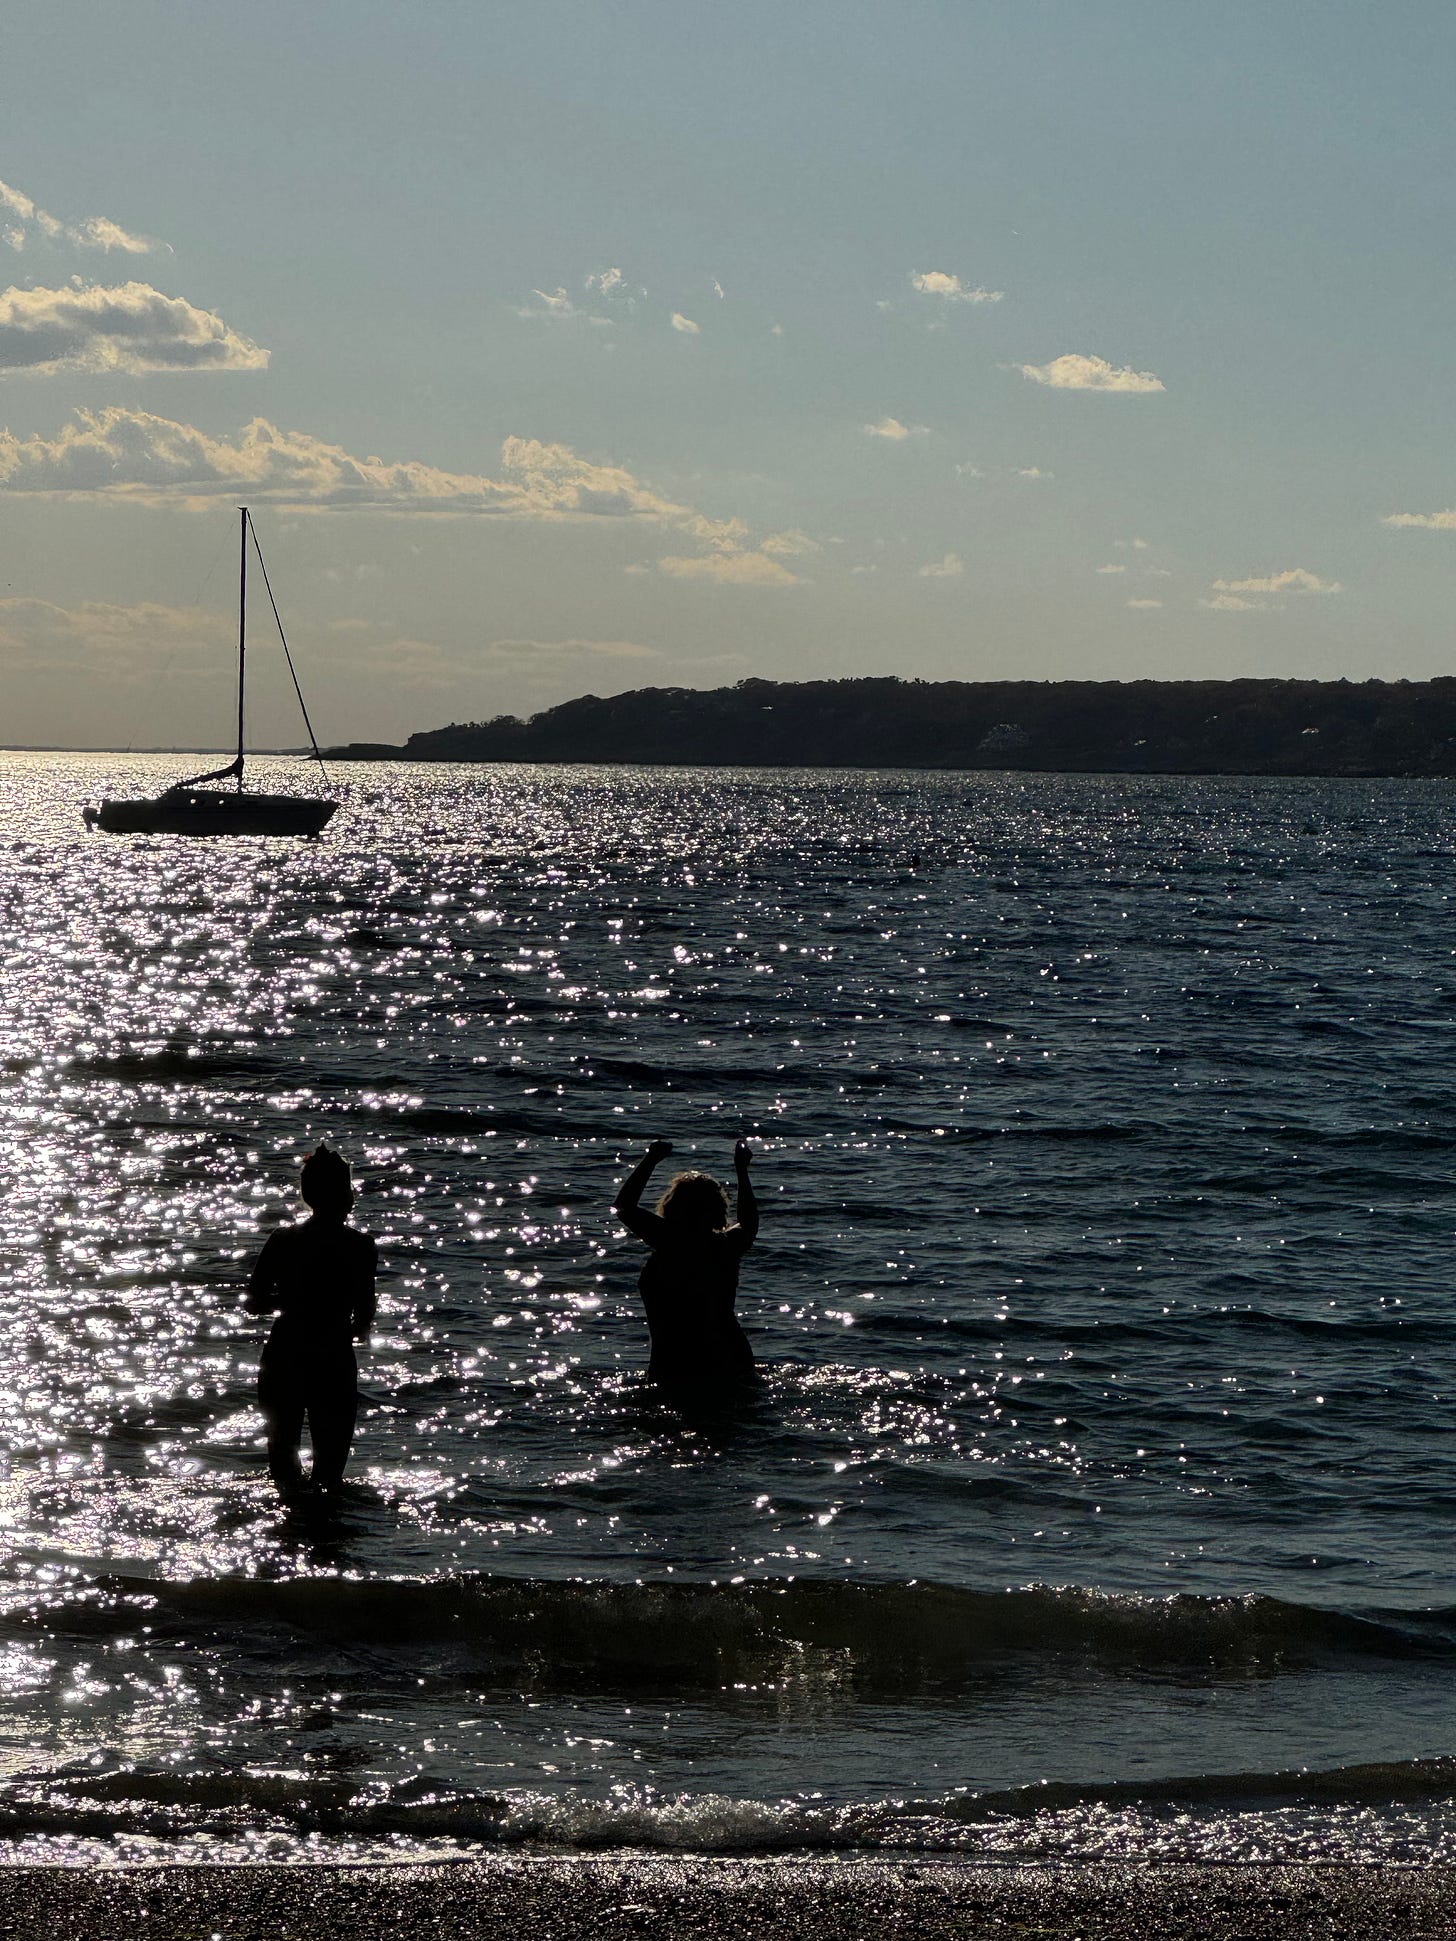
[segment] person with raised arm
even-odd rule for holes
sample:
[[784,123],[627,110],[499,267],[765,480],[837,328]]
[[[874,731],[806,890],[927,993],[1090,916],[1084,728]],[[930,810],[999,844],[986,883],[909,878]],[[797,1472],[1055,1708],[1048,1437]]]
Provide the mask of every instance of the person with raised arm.
[[641,1207],[641,1197],[654,1170],[673,1150],[669,1141],[656,1139],[617,1193],[614,1210],[625,1226],[651,1250],[638,1281],[652,1343],[648,1377],[665,1387],[721,1387],[750,1380],[755,1369],[752,1349],[735,1313],[740,1263],[758,1232],[758,1211],[750,1176],[752,1149],[745,1139],[735,1144],[736,1221],[730,1223],[727,1191],[715,1178],[698,1170],[675,1174],[654,1212]]

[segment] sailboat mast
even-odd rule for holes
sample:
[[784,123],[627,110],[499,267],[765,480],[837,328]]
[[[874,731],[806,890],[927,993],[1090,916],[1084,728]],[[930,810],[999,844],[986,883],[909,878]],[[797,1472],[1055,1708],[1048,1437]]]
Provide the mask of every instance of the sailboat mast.
[[245,662],[246,638],[247,550],[249,518],[247,507],[240,509],[240,576],[237,719],[237,788],[242,791],[245,729]]

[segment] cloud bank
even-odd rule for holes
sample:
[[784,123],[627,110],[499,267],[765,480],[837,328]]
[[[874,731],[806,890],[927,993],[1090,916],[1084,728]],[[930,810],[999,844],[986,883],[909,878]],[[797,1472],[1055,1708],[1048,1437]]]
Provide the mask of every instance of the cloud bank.
[[360,510],[393,515],[495,516],[546,522],[615,518],[657,525],[712,549],[705,556],[677,555],[659,560],[658,571],[675,578],[754,587],[794,586],[799,577],[777,558],[816,550],[815,541],[796,531],[768,535],[761,550],[752,547],[741,519],[714,519],[654,492],[624,467],[593,463],[567,446],[511,437],[502,446],[498,477],[453,473],[418,462],[354,456],[336,445],[256,419],[234,437],[214,437],[195,427],[123,406],[82,412],[54,438],[20,436],[0,430],[0,491],[80,498],[99,495],[148,505],[205,506],[222,498],[308,511]]
[[53,438],[0,432],[0,485],[10,491],[78,495],[105,494],[156,503],[202,501],[246,491],[259,501],[307,509],[361,508],[396,513],[494,514],[542,519],[582,517],[640,517],[678,528],[712,544],[733,543],[743,529],[734,522],[713,521],[654,492],[622,467],[594,464],[563,445],[509,437],[501,448],[501,477],[451,473],[422,463],[353,456],[338,445],[255,418],[235,437],[214,437],[196,427],[126,407],[81,412]]
[[68,369],[138,373],[162,371],[249,371],[267,368],[269,353],[227,326],[222,319],[179,298],[168,298],[146,283],[132,282],[111,288],[81,285],[58,289],[7,289],[0,293],[0,371],[47,372]]
[[1054,389],[1141,394],[1163,392],[1166,388],[1161,380],[1152,372],[1138,372],[1126,367],[1118,369],[1099,357],[1067,353],[1043,366],[1024,364],[1018,367],[1025,377],[1037,383]]
[[232,617],[198,608],[178,608],[150,602],[129,606],[90,601],[70,608],[36,598],[0,598],[0,645],[9,674],[85,667],[91,674],[108,670],[121,675],[164,654],[171,658],[199,655],[205,660],[232,639]]

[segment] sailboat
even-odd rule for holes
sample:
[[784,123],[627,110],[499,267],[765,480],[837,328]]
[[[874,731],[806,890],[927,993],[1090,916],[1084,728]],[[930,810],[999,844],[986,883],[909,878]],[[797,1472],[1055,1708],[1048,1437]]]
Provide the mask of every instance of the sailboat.
[[[327,776],[288,648],[249,511],[240,509],[240,569],[236,757],[224,767],[174,784],[158,797],[101,801],[84,805],[82,813],[88,828],[114,834],[136,834],[317,836],[334,814],[339,804],[323,798],[244,790],[244,759],[248,557],[251,538],[315,758],[327,787]],[[236,783],[234,791],[207,786],[230,780]]]

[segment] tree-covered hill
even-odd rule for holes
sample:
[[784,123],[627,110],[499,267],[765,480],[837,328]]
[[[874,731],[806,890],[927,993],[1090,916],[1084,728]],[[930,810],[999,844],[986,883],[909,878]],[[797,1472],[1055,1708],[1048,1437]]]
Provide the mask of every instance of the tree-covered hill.
[[509,715],[417,733],[401,748],[363,743],[332,751],[343,758],[476,762],[500,761],[734,765],[895,766],[1107,772],[1398,775],[1456,775],[1456,677],[1423,682],[1252,680],[1183,682],[925,682],[884,677],[795,683],[748,680],[717,690],[641,689],[611,697],[583,696],[523,720]]

